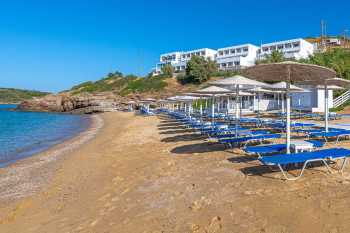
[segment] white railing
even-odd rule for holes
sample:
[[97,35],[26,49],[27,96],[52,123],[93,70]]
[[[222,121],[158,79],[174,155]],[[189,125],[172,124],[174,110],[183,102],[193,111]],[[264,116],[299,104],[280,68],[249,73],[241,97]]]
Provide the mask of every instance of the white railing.
[[343,104],[350,99],[350,90],[347,91],[333,100],[333,106],[334,108],[338,107]]

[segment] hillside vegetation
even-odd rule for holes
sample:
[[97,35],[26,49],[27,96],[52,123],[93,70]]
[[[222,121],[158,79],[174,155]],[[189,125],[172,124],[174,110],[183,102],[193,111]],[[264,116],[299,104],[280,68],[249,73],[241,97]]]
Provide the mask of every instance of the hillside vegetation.
[[86,92],[89,93],[94,93],[110,91],[122,96],[132,93],[156,92],[164,89],[168,85],[164,80],[165,78],[161,76],[149,77],[145,78],[139,77],[132,75],[122,76],[118,71],[114,74],[110,74],[105,78],[102,79],[95,82],[91,82],[91,81],[83,83],[73,87],[70,92],[74,95]]
[[214,61],[207,60],[201,57],[193,56],[188,63],[185,73],[176,75],[171,65],[165,65],[162,69],[162,74],[154,76],[150,75],[143,77],[138,77],[134,75],[128,75],[124,76],[121,72],[110,73],[105,77],[95,82],[89,81],[75,86],[70,89],[69,92],[74,95],[85,93],[114,92],[113,93],[121,96],[125,96],[131,94],[151,93],[156,94],[169,94],[187,91],[198,88],[201,84],[205,84],[211,77],[224,77],[233,76],[237,72],[219,72]]
[[31,99],[34,97],[41,97],[46,95],[50,93],[45,92],[33,91],[29,90],[25,90],[10,88],[0,88],[0,102],[3,103],[17,103],[22,101]]

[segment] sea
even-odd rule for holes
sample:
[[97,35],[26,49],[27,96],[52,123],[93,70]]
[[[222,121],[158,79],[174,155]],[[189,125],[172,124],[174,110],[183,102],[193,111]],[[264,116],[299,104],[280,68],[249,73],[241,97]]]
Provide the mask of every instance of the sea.
[[88,128],[91,120],[88,116],[80,115],[74,115],[51,113],[29,112],[15,111],[16,105],[6,105],[0,104],[0,167],[7,166],[12,163],[44,151],[55,145],[63,142],[79,134]]

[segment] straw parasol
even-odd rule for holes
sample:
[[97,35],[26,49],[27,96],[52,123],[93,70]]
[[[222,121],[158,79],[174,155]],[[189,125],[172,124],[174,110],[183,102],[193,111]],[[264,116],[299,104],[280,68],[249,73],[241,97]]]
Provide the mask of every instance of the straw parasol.
[[290,92],[290,85],[293,82],[309,82],[307,81],[316,82],[319,84],[324,84],[326,79],[330,79],[336,77],[336,73],[334,70],[324,67],[316,65],[299,63],[297,62],[287,61],[287,62],[264,64],[259,65],[247,68],[243,72],[246,76],[262,81],[284,81],[287,83],[286,92],[287,118],[286,130],[287,132],[286,139],[287,153],[290,153]]

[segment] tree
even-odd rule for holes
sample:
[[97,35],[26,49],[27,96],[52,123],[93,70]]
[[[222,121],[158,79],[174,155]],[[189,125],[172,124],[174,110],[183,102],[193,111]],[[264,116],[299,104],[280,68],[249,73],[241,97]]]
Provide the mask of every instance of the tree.
[[166,77],[168,78],[173,77],[174,69],[172,65],[168,64],[167,64],[163,66],[162,65],[161,71],[165,78]]
[[267,54],[264,59],[257,62],[259,64],[270,63],[274,63],[281,62],[285,61],[285,60],[284,56],[282,52],[278,50],[274,50],[271,54]]
[[198,56],[194,56],[187,62],[186,71],[186,76],[185,78],[186,82],[199,83],[201,83],[207,81],[213,73],[217,71],[217,66],[215,61],[207,60],[205,58]]
[[115,71],[114,74],[115,76],[119,77],[123,77],[123,73],[119,71]]
[[333,69],[336,71],[338,77],[344,78],[346,79],[350,79],[350,51],[345,49],[335,49],[322,53],[316,53],[307,59],[300,60],[300,63],[301,62],[323,66]]

